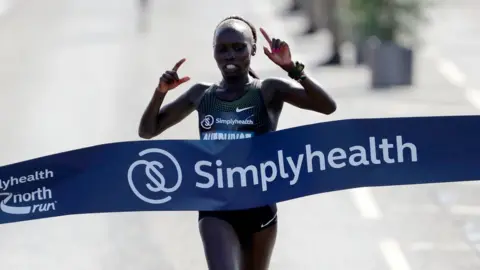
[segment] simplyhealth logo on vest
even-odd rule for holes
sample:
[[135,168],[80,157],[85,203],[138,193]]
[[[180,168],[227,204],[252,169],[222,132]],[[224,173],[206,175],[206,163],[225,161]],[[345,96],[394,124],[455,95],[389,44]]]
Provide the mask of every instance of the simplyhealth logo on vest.
[[[152,161],[138,160],[131,165],[128,171],[128,182],[134,194],[143,201],[153,204],[165,203],[171,200],[173,196],[169,195],[162,199],[152,199],[142,195],[133,183],[133,170],[140,165],[144,165],[144,171],[138,177],[146,177],[148,181],[142,188],[150,190],[151,194],[160,192],[167,193],[173,193],[179,189],[184,175],[189,179],[188,184],[195,188],[208,189],[240,188],[256,186],[264,192],[268,190],[268,186],[275,183],[280,184],[284,181],[292,187],[301,181],[302,175],[315,173],[316,174],[326,170],[351,170],[363,166],[379,166],[398,163],[413,163],[418,162],[418,153],[417,146],[410,142],[404,142],[402,135],[397,135],[393,143],[386,138],[381,138],[381,144],[376,137],[370,137],[368,141],[360,145],[351,145],[345,148],[337,147],[324,151],[313,149],[311,144],[306,145],[301,149],[287,155],[281,148],[268,160],[245,166],[226,167],[221,160],[199,160],[183,174],[179,164],[183,162],[179,161],[170,153],[162,149],[147,149],[139,153],[140,157],[148,153],[156,153],[155,159],[166,156],[174,166],[165,166],[158,161]],[[163,177],[167,173],[171,176]]]
[[254,133],[252,132],[240,131],[243,126],[251,126],[255,125],[254,119],[254,114],[247,112],[254,107],[250,107],[242,108],[237,108],[236,112],[220,112],[215,115],[209,114],[204,116],[199,125],[203,128],[204,132],[201,133],[201,140],[231,140],[236,139],[251,138]]
[[9,191],[12,187],[20,185],[27,185],[33,182],[42,181],[53,178],[55,174],[51,171],[46,169],[41,171],[36,171],[32,174],[26,176],[16,177],[11,176],[8,180],[0,180],[0,211],[9,214],[27,214],[52,211],[56,210],[56,201],[53,201],[53,197],[52,190],[45,186],[37,188],[31,192],[15,193]]

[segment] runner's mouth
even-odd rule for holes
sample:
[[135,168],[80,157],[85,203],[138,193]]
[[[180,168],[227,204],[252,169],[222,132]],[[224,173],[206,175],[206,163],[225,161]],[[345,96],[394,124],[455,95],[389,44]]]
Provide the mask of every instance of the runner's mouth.
[[239,70],[240,68],[236,65],[232,64],[228,64],[224,66],[224,70],[228,72],[234,72]]

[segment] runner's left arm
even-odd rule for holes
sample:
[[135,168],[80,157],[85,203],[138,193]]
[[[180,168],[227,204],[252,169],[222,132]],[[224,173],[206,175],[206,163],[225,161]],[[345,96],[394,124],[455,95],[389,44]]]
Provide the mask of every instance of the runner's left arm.
[[312,78],[307,73],[304,78],[300,83],[290,79],[276,78],[270,78],[265,80],[264,83],[268,88],[273,90],[275,97],[277,97],[281,100],[299,108],[314,111],[328,115],[336,111],[336,103],[330,95]]

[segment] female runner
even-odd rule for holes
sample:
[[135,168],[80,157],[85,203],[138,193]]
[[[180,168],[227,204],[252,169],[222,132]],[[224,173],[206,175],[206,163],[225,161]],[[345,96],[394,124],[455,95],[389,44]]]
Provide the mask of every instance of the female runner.
[[[312,78],[305,74],[302,63],[293,62],[288,44],[280,39],[270,38],[264,30],[259,29],[271,48],[263,47],[264,54],[274,63],[286,72],[290,79],[270,78],[260,79],[250,67],[250,61],[257,51],[257,33],[255,28],[243,18],[236,16],[224,18],[216,27],[213,40],[214,56],[223,78],[220,82],[210,84],[196,83],[173,102],[162,106],[165,96],[169,91],[190,80],[189,77],[179,77],[177,71],[186,59],[181,59],[173,68],[162,75],[151,99],[141,118],[138,132],[140,137],[147,139],[153,138],[182,120],[195,110],[198,112],[201,138],[206,140],[247,138],[275,131],[284,102],[300,108],[329,115],[336,110],[336,104]],[[251,209],[231,211],[199,211],[199,228],[209,270],[264,270],[268,269],[277,231],[277,210],[275,204]],[[239,120],[227,125],[215,119],[233,119]]]

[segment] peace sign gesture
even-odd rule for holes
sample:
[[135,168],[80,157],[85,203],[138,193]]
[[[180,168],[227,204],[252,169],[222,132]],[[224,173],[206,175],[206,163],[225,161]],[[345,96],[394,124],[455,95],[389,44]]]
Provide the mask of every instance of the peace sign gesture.
[[287,71],[293,64],[291,57],[291,53],[288,44],[284,41],[275,38],[271,39],[264,29],[260,28],[262,34],[268,43],[271,51],[266,47],[264,45],[264,52],[270,60],[282,68]]
[[178,68],[187,60],[184,58],[182,59],[176,63],[172,70],[168,70],[164,73],[162,75],[160,79],[159,84],[156,90],[162,93],[165,93],[169,91],[190,80],[190,77],[187,76],[180,79],[177,73]]

